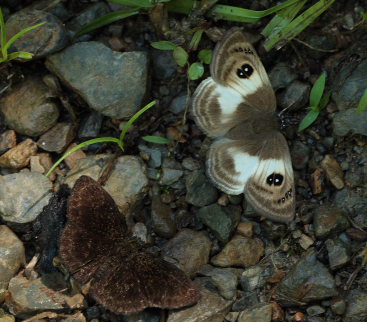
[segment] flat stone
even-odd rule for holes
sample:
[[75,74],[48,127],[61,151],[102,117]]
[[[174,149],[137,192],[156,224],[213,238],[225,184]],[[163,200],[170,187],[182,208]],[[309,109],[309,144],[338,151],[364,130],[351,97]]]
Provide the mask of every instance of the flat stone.
[[310,89],[310,85],[297,80],[294,80],[285,90],[279,101],[280,108],[288,108],[291,110],[296,110],[303,107],[307,104],[309,97]]
[[297,79],[297,74],[293,71],[290,69],[289,64],[281,62],[281,63],[276,64],[271,71],[270,70],[269,76],[272,86],[273,87],[275,91],[279,89],[287,87],[290,83],[296,79]]
[[37,150],[37,146],[35,142],[30,139],[26,139],[17,145],[0,156],[0,167],[8,168],[19,169],[26,167],[30,162],[31,156],[36,154]]
[[341,111],[336,113],[333,119],[333,131],[335,135],[340,136],[346,136],[348,133],[355,134],[367,135],[367,113],[357,113],[356,109],[351,108],[351,109]]
[[75,44],[56,54],[47,57],[46,63],[46,67],[55,74],[69,87],[83,98],[91,108],[105,115],[116,119],[120,119],[129,117],[141,108],[141,104],[146,92],[147,80],[147,54],[144,52],[126,52],[122,53],[113,51],[109,48],[98,42],[83,42]]
[[238,281],[238,279],[236,275],[227,269],[214,268],[214,269],[210,271],[208,275],[211,279],[213,284],[218,288],[219,292],[224,299],[228,300],[232,300],[235,298]]
[[347,307],[346,310],[343,321],[348,322],[362,322],[366,321],[367,313],[367,292],[364,290],[355,289],[350,291],[346,298]]
[[258,239],[251,239],[240,235],[236,235],[227,243],[220,253],[212,258],[211,261],[213,265],[221,267],[228,267],[232,266],[247,267],[257,264],[262,256],[264,255],[264,247],[262,241]]
[[349,227],[349,223],[347,219],[339,207],[328,205],[322,205],[316,209],[313,220],[315,235],[318,239],[324,239],[333,234],[339,233],[343,231]]
[[63,152],[75,137],[75,126],[71,123],[62,122],[58,123],[45,133],[41,136],[37,142],[37,145],[44,150],[50,152],[54,152],[59,153]]
[[341,240],[337,239],[328,239],[325,243],[328,252],[329,262],[330,267],[333,271],[340,268],[349,262],[351,258],[350,255],[350,251],[347,246],[347,245],[342,242]]
[[0,155],[4,153],[8,150],[16,146],[16,134],[14,130],[6,130],[8,131],[4,131],[0,136]]
[[202,288],[201,293],[201,297],[197,304],[188,308],[174,311],[170,311],[168,317],[167,322],[188,322],[186,321],[195,322],[223,322],[226,315],[229,311],[233,302],[234,301],[223,299],[220,295],[205,288]]
[[239,318],[238,316],[237,322],[270,322],[272,319],[272,305],[267,303],[260,303],[251,307],[240,313]]
[[326,175],[329,180],[337,190],[343,189],[344,185],[344,180],[343,182],[344,175],[343,171],[340,166],[338,162],[334,159],[334,157],[330,155],[326,155],[322,161],[321,164],[322,167],[325,171]]
[[307,165],[309,160],[310,150],[308,146],[303,143],[299,141],[295,141],[292,148],[291,153],[293,167],[298,170],[304,169]]
[[39,173],[31,173],[18,173],[0,176],[0,215],[4,221],[21,224],[31,222],[40,214],[44,206],[46,206],[52,194],[52,184],[47,178]]
[[162,247],[162,254],[166,260],[172,262],[187,274],[193,277],[201,266],[208,263],[209,259],[209,255],[211,247],[211,243],[210,239],[205,232],[200,231],[200,232],[188,229],[183,229],[179,232]]
[[217,190],[210,182],[205,175],[201,170],[196,170],[186,176],[186,191],[187,189],[186,197],[186,201],[191,204],[195,206],[200,207],[206,206],[213,203],[217,200],[218,194]]
[[0,304],[4,301],[7,288],[10,280],[18,271],[20,267],[25,265],[26,261],[25,256],[25,250],[22,242],[18,238],[8,227],[4,225],[0,225]]
[[14,51],[26,51],[34,54],[34,58],[38,58],[46,56],[58,51],[65,47],[68,43],[70,39],[69,33],[65,28],[63,24],[59,19],[49,12],[37,10],[28,11],[22,10],[10,16],[6,23],[6,28],[8,39],[28,27],[45,21],[45,24],[37,28],[26,33],[14,42]]
[[5,119],[7,125],[18,133],[30,136],[38,136],[42,134],[52,127],[56,122],[59,116],[59,111],[56,105],[48,99],[54,95],[51,90],[37,77],[32,77],[19,84],[10,92],[0,99],[0,109]]

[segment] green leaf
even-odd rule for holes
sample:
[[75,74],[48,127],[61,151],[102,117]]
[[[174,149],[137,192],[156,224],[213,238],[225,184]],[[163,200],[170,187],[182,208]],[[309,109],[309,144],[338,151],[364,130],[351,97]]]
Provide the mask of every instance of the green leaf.
[[189,67],[188,72],[188,76],[190,80],[196,80],[202,77],[204,72],[204,67],[202,63],[200,62],[195,62]]
[[4,20],[1,8],[0,6],[0,21],[1,37],[0,42],[1,40],[0,47],[1,47],[2,59],[5,60],[7,59],[7,51],[5,50],[6,40],[6,32]]
[[123,5],[137,7],[146,8],[150,8],[154,6],[154,4],[152,0],[108,0],[109,2]]
[[326,92],[328,93],[324,93],[320,101],[319,105],[319,109],[320,111],[322,110],[329,104],[331,95],[331,91]]
[[182,47],[178,46],[174,49],[173,54],[173,56],[175,60],[180,67],[184,67],[186,64],[188,60],[188,53]]
[[8,61],[19,58],[24,59],[31,59],[33,56],[33,54],[28,52],[20,51],[16,52],[14,52],[8,55],[8,59],[6,60],[10,60]]
[[302,131],[311,125],[317,118],[320,113],[318,110],[315,110],[311,109],[306,115],[300,123],[299,126],[298,130],[299,132]]
[[158,42],[152,42],[151,45],[153,48],[163,50],[173,50],[179,46],[169,41],[160,41]]
[[295,37],[301,32],[328,8],[332,5],[335,0],[319,0],[317,3],[309,8],[301,14],[286,26],[280,30],[270,38],[264,43],[264,48],[268,51],[274,46],[279,43],[279,48],[289,40],[293,39]]
[[319,106],[319,104],[325,88],[326,78],[326,74],[327,73],[323,72],[316,81],[313,86],[310,93],[310,105],[313,106]]
[[282,29],[290,23],[302,8],[307,1],[308,0],[304,0],[297,2],[292,5],[277,12],[277,13],[272,19],[266,26],[261,33],[263,36],[271,38],[271,37]]
[[360,114],[366,111],[367,107],[367,89],[366,89],[363,94],[359,102],[357,109],[358,113],[360,113]]
[[189,47],[190,50],[196,51],[200,42],[204,30],[202,29],[196,30],[190,42]]
[[124,11],[118,11],[110,13],[107,14],[95,20],[91,23],[87,25],[80,30],[75,34],[75,37],[78,37],[89,32],[101,27],[112,23],[119,20],[138,14],[140,8],[135,8],[130,10]]
[[163,137],[155,136],[145,136],[141,138],[147,142],[158,144],[169,144],[172,142],[168,139]]
[[198,57],[203,63],[207,64],[210,64],[212,59],[212,50],[208,49],[203,49],[198,52]]

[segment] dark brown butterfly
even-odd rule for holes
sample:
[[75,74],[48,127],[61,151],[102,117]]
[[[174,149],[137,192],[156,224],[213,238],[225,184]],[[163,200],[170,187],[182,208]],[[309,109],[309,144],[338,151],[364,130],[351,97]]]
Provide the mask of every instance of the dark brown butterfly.
[[126,223],[111,196],[103,189],[99,183],[86,176],[81,176],[76,182],[68,202],[67,223],[60,240],[60,257],[77,281],[83,284],[90,283],[90,293],[95,300],[111,311],[117,313],[130,313],[140,311],[148,307],[171,308],[177,308],[189,305],[197,302],[200,296],[199,288],[180,269],[147,251],[145,246],[128,232]]

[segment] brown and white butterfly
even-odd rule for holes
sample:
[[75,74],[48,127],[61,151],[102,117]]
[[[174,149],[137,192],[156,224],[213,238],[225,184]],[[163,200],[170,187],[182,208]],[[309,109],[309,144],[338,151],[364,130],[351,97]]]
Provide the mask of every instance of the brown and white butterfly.
[[216,46],[210,67],[211,77],[203,80],[194,93],[192,101],[192,111],[196,122],[202,131],[215,140],[210,147],[207,157],[207,173],[215,185],[224,192],[236,195],[244,193],[247,201],[251,204],[258,213],[275,221],[288,222],[293,219],[295,210],[295,193],[293,172],[289,150],[286,140],[279,130],[279,124],[276,112],[276,99],[267,74],[255,50],[239,28],[228,32]]

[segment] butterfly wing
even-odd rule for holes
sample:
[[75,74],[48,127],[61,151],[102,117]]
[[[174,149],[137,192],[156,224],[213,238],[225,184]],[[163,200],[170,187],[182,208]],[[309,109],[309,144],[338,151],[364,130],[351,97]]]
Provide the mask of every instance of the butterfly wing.
[[212,137],[216,137],[224,135],[228,130],[241,123],[252,118],[254,113],[258,114],[261,112],[274,112],[276,108],[276,102],[275,95],[266,72],[254,48],[239,29],[229,31],[217,45],[214,51],[213,58],[211,65],[211,76],[202,82],[195,91],[192,101],[192,111],[196,122],[201,129],[208,135]]
[[76,182],[73,188],[68,202],[67,223],[62,233],[59,244],[60,247],[59,252],[61,258],[71,273],[76,272],[74,276],[82,283],[88,282],[98,267],[100,260],[113,251],[115,240],[121,239],[123,233],[127,230],[125,222],[116,205],[111,196],[101,187],[99,183],[87,176],[81,176]]
[[93,297],[104,306],[115,313],[131,313],[140,311],[148,307],[172,308],[176,308],[189,305],[197,302],[200,296],[200,292],[198,286],[191,281],[188,276],[175,266],[147,252],[137,252],[126,258],[115,257],[106,262],[105,269],[102,266],[94,278],[90,291]]

